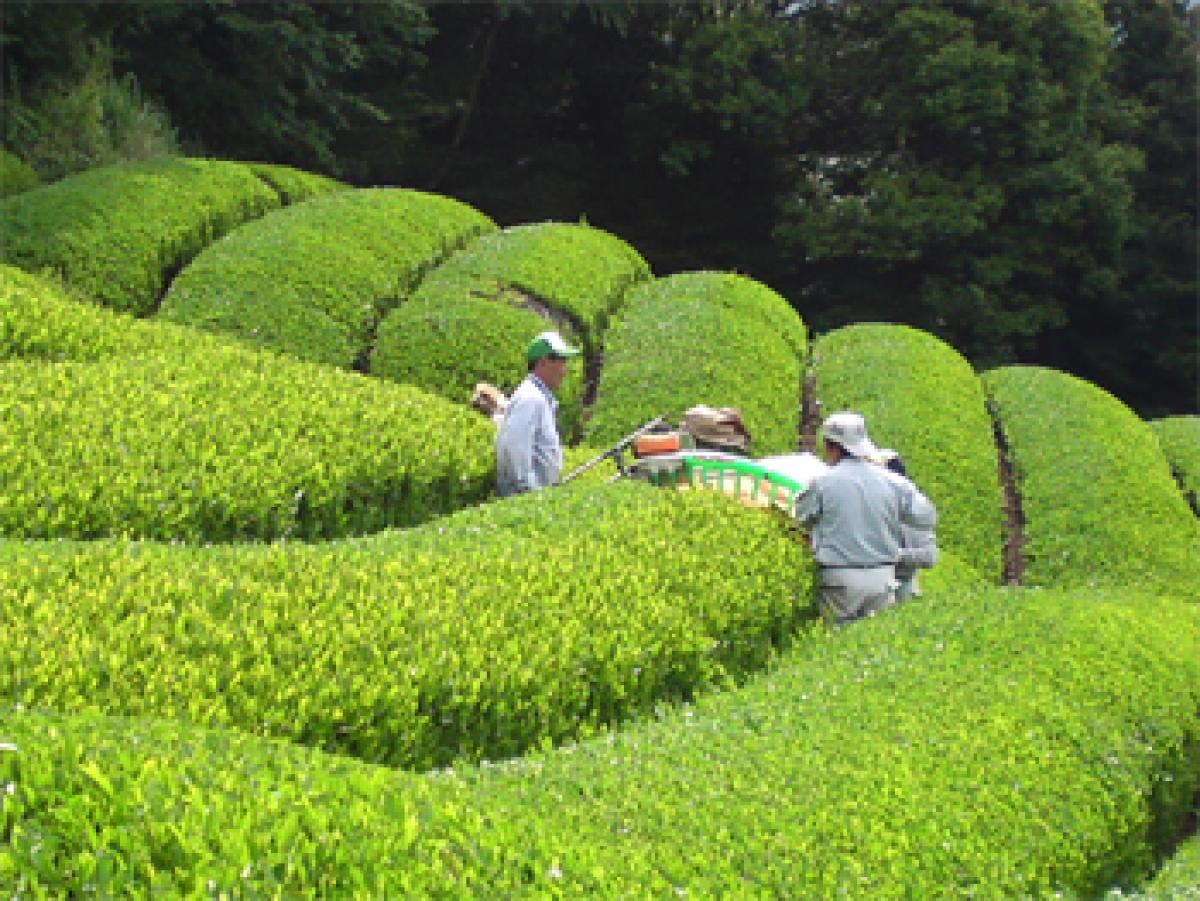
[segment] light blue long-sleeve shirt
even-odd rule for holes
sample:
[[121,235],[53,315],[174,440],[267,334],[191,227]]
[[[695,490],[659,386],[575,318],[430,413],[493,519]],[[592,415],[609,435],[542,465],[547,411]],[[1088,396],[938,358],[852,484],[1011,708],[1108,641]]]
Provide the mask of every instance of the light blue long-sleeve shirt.
[[892,565],[899,561],[903,526],[932,531],[936,523],[936,511],[932,503],[909,481],[870,463],[854,458],[845,458],[814,480],[796,501],[796,517],[803,524],[810,526],[814,558],[823,566],[853,566],[858,567]]
[[556,420],[558,403],[553,394],[540,379],[531,373],[521,382],[511,397],[507,411],[497,433],[495,444],[497,467],[497,494],[502,497],[553,485],[558,481],[562,468],[562,448]]

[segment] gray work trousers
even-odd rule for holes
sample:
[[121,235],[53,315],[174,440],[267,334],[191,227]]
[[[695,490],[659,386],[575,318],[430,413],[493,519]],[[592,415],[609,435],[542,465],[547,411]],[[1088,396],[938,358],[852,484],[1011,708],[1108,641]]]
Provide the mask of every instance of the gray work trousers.
[[896,591],[895,566],[888,565],[867,568],[847,567],[821,567],[817,596],[818,606],[822,616],[831,624],[842,625],[872,615],[896,604]]

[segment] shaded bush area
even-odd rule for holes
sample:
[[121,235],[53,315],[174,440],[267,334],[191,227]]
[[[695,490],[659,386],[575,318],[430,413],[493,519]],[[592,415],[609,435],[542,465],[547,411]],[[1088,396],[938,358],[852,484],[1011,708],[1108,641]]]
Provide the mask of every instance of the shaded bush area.
[[162,304],[161,318],[210,331],[231,334],[258,345],[284,351],[307,360],[348,368],[367,355],[380,315],[405,298],[427,270],[478,234],[496,228],[484,214],[449,198],[415,191],[379,188],[334,193],[295,205],[247,226],[204,252],[174,281]]
[[0,198],[21,193],[40,184],[40,179],[35,171],[16,155],[0,147]]
[[1112,884],[1136,884],[1186,813],[1197,779],[1200,634],[1192,607],[1159,597],[1082,592],[993,590],[943,595],[937,604],[911,604],[827,639],[813,638],[738,692],[724,693],[576,746],[499,765],[442,770],[423,777],[381,769],[296,747],[178,723],[7,709],[0,715],[0,780],[13,787],[3,809],[11,851],[0,863],[18,889],[64,892],[103,880],[116,890],[280,892],[375,896],[461,894],[879,897],[1096,895]]
[[800,545],[778,522],[709,494],[686,495],[628,484],[547,492],[470,510],[418,529],[333,544],[206,548],[127,543],[0,545],[1,605],[14,637],[0,652],[0,696],[36,709],[172,717],[277,737],[403,767],[426,768],[460,759],[514,755],[546,742],[578,738],[668,700],[686,699],[765,665],[809,613],[810,570]]
[[1200,526],[1178,490],[1153,430],[1120,401],[1098,387],[1057,370],[1017,366],[991,370],[981,376],[1009,448],[1026,520],[1024,530],[1028,585],[1043,585],[1150,584],[1196,599],[1200,577]]
[[1182,492],[1192,509],[1200,516],[1200,416],[1176,416],[1153,421],[1150,425],[1158,439],[1167,460]]
[[243,164],[199,159],[168,159],[94,169],[0,201],[0,217],[4,221],[5,239],[0,248],[1,260],[28,270],[54,269],[74,288],[104,305],[142,315],[153,311],[172,276],[206,246],[244,221],[257,218],[279,205],[278,195]]
[[279,164],[252,162],[246,164],[257,176],[273,188],[279,195],[281,203],[286,206],[326,194],[349,189],[350,186],[330,177]]
[[752,449],[757,456],[789,451],[798,447],[802,355],[806,346],[804,326],[781,297],[767,287],[742,276],[724,273],[697,272],[674,275],[634,287],[606,339],[605,363],[585,441],[603,448],[655,416],[666,414],[675,423],[690,406],[738,407],[753,438]]
[[991,421],[987,413],[984,394],[973,368],[956,350],[932,335],[906,326],[882,324],[859,324],[838,329],[819,338],[814,349],[816,392],[823,416],[847,408],[864,414],[870,436],[878,446],[895,448],[905,461],[910,475],[938,506],[938,545],[952,552],[989,579],[999,581],[1003,535],[1002,502]]
[[[411,298],[391,312],[382,322],[370,366],[372,374],[426,388],[465,403],[477,382],[487,381],[510,393],[526,375],[525,351],[534,334],[554,327],[581,347],[595,361],[610,314],[619,307],[629,286],[649,276],[647,263],[625,242],[600,230],[577,224],[544,223],[514,227],[482,238],[430,272]],[[568,440],[579,430],[586,362],[572,363],[560,392],[559,425]]]

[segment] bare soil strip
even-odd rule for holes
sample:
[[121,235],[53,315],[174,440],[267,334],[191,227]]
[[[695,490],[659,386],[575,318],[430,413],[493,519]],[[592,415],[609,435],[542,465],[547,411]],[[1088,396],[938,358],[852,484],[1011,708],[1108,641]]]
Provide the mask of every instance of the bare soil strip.
[[1027,563],[1024,551],[1024,525],[1026,521],[1016,484],[1015,473],[1010,459],[1008,443],[1003,431],[996,406],[990,398],[987,402],[987,409],[992,420],[998,460],[998,474],[1003,493],[1003,506],[1005,516],[1002,583],[1008,585],[1022,585]]

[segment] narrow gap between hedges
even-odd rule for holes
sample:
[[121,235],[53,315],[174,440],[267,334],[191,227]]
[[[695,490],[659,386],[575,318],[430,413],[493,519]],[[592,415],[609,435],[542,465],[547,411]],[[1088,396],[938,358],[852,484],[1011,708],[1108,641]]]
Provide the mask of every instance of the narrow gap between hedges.
[[1195,517],[1200,517],[1200,494],[1193,492],[1188,489],[1187,481],[1185,476],[1181,469],[1171,464],[1170,468],[1172,475]]
[[814,346],[810,344],[810,350],[802,372],[799,426],[799,449],[816,454],[816,434],[821,418],[821,404],[816,395],[817,380],[816,375],[816,365],[818,357]]
[[992,421],[994,438],[997,450],[997,471],[1003,494],[1004,526],[1004,544],[1002,554],[1002,584],[1017,586],[1022,584],[1027,565],[1024,549],[1025,543],[1024,532],[1025,518],[1020,495],[1017,489],[1015,473],[1010,456],[1010,450],[1002,425],[998,408],[993,398],[989,396],[984,404]]
[[[151,318],[157,315],[175,279],[199,253],[185,259],[177,259],[163,270],[161,286],[153,303],[141,316],[145,318]],[[255,172],[254,177],[267,188],[275,193],[279,200],[280,209],[289,205],[293,202],[280,187],[266,180]],[[200,252],[233,230],[247,223],[264,217],[275,209],[269,209],[234,225],[229,230],[216,235]]]
[[148,319],[156,316],[159,312],[167,294],[172,286],[175,279],[191,260],[178,260],[164,269],[161,285],[152,304],[141,316]]
[[351,370],[365,375],[370,375],[370,361],[378,339],[379,328],[386,316],[416,291],[428,273],[433,269],[440,266],[480,236],[476,233],[466,237],[438,257],[419,266],[407,286],[397,296],[376,298],[374,302],[374,314],[366,329],[359,352],[350,367]]

